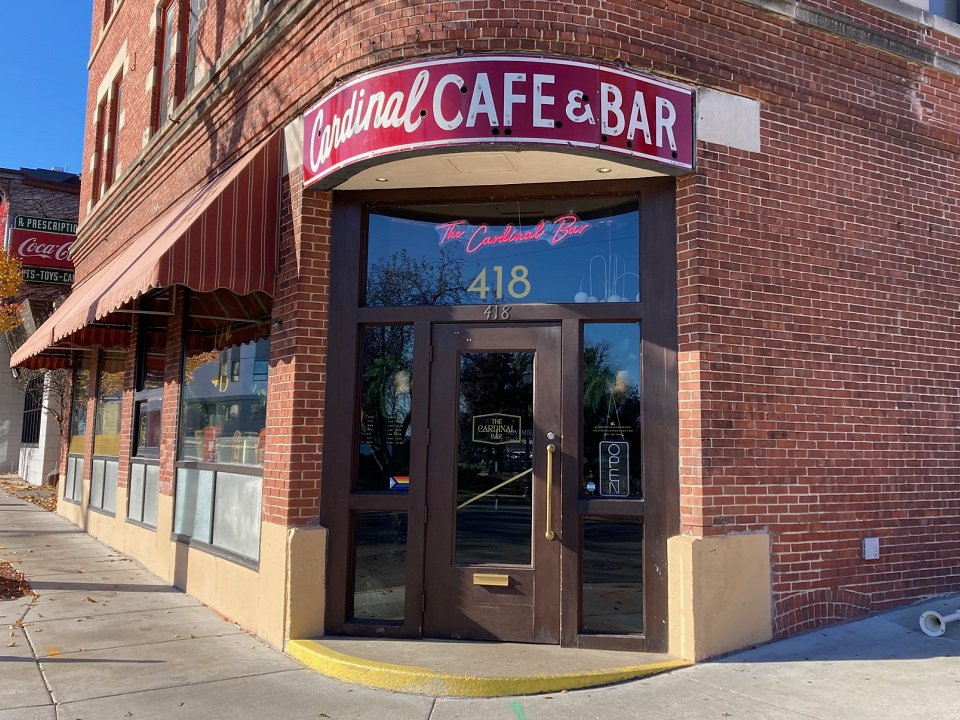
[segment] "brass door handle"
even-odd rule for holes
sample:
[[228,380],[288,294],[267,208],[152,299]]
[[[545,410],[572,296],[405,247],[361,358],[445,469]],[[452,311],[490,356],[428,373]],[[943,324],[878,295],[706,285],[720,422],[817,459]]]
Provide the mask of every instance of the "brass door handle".
[[547,453],[546,468],[546,523],[545,538],[552,541],[556,537],[552,529],[552,495],[553,473],[553,456],[556,450],[556,446],[553,442],[546,446]]

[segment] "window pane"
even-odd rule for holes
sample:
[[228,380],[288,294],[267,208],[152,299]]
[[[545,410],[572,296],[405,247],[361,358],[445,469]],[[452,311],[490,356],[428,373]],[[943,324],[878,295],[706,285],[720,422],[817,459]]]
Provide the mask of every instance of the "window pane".
[[123,388],[123,357],[105,356],[102,361],[98,380],[94,448],[94,455],[117,457],[119,452],[120,411]]
[[155,465],[148,465],[146,468],[146,474],[144,486],[143,515],[142,522],[155,528],[157,524],[157,513],[159,490],[159,466]]
[[255,560],[259,558],[260,530],[260,514],[262,487],[262,479],[257,476],[218,472],[216,480],[213,533],[213,544],[217,546]]
[[128,518],[138,521],[142,521],[143,515],[143,499],[145,471],[145,466],[141,463],[132,463],[130,468],[129,485]]
[[69,452],[80,454],[84,452],[84,439],[86,427],[87,401],[89,393],[89,382],[90,374],[87,368],[77,368],[74,372],[71,407]]
[[639,215],[636,199],[610,198],[588,198],[576,200],[543,200],[477,204],[396,206],[373,209],[369,217],[368,252],[365,299],[368,306],[384,306],[601,302],[634,302],[639,300]]
[[589,496],[614,497],[642,497],[641,457],[640,328],[639,323],[586,323],[583,330],[583,473],[582,494]]
[[160,444],[162,415],[162,397],[156,397],[143,401],[136,402],[135,411],[136,443],[135,455],[145,457],[158,457]]
[[107,511],[112,512],[116,511],[117,478],[118,470],[118,460],[106,460],[104,467],[103,494],[103,501],[102,508]]
[[134,425],[134,456],[158,458],[162,423],[162,405],[166,358],[168,314],[173,310],[169,290],[139,299],[139,309],[145,312],[140,316],[135,388]]
[[362,337],[360,438],[356,488],[360,490],[381,491],[385,490],[404,491],[409,487],[409,479],[413,330],[412,326],[379,326],[364,328]]
[[177,470],[176,503],[174,526],[175,533],[210,543],[211,537],[211,514],[213,498],[213,487],[214,475],[213,471],[181,468]]
[[177,2],[171,2],[165,10],[162,34],[163,39],[162,64],[160,70],[161,81],[159,91],[159,126],[163,127],[169,119],[167,110],[169,97],[174,84],[173,71],[173,42],[177,29],[175,21],[175,17]]
[[533,463],[532,450],[534,352],[475,352],[462,354],[460,361],[459,429],[456,486],[456,562],[467,564],[490,563],[528,565],[531,560],[532,506],[531,483]]
[[102,459],[94,459],[90,495],[90,505],[99,508],[103,508],[103,501],[105,469],[105,461]]
[[960,21],[960,3],[956,0],[930,0],[929,6],[931,14],[937,15],[956,22]]
[[[265,425],[267,382],[264,370],[269,352],[269,339],[262,339],[213,350],[189,350],[185,363],[181,410],[180,459],[235,465],[263,465],[263,432]],[[239,363],[239,381],[232,380],[233,363]]]
[[583,633],[612,633],[617,634],[640,633],[644,631],[642,570],[643,564],[643,527],[641,522],[599,519],[583,519],[581,569],[582,594],[581,629]]
[[67,473],[64,497],[70,500],[79,501],[79,497],[82,491],[82,471],[83,463],[82,458],[72,457],[68,457],[67,468]]
[[404,617],[407,517],[405,513],[360,512],[356,517],[355,566],[353,604],[353,618],[402,621]]

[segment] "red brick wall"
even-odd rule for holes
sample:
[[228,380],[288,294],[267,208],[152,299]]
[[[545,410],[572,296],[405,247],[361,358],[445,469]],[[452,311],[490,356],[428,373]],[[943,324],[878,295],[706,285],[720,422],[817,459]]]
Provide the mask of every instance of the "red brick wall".
[[271,362],[267,416],[268,425],[264,469],[264,520],[286,525],[315,524],[318,516],[322,467],[330,260],[331,197],[328,193],[303,193],[300,189],[302,174],[298,167],[290,181],[284,181],[281,203],[281,226],[279,270],[273,310],[274,326],[271,336]]
[[[93,60],[90,83],[95,89],[125,36],[138,55],[122,139],[122,164],[130,170],[82,227],[80,276],[87,274],[163,209],[258,140],[300,114],[339,78],[387,61],[442,52],[514,50],[557,53],[626,63],[645,72],[756,98],[762,105],[762,152],[750,153],[700,142],[697,174],[678,181],[681,410],[681,519],[683,532],[698,534],[768,531],[773,542],[774,604],[778,633],[792,632],[922,595],[960,588],[960,497],[957,490],[958,299],[958,167],[960,83],[957,77],[743,3],[591,1],[574,5],[540,1],[279,3],[236,57],[247,61],[241,72],[222,72],[194,101],[204,108],[199,120],[173,125],[141,152],[138,142],[150,116],[144,84],[155,39],[146,35],[149,0],[124,0],[119,21]],[[286,189],[273,337],[263,513],[269,521],[296,524],[315,519],[320,477],[330,196],[300,192],[296,174]],[[854,0],[808,4],[957,59],[960,42]],[[287,11],[304,13],[293,30],[269,40],[270,53],[255,61],[256,39],[280,26]],[[205,53],[229,46],[240,22],[203,39]],[[863,536],[881,537],[881,560],[863,562],[858,547]]]

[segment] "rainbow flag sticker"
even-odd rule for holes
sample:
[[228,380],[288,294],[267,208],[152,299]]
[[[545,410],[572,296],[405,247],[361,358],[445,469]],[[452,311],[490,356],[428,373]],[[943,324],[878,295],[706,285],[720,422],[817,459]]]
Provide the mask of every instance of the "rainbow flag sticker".
[[409,490],[409,476],[390,476],[389,486],[391,490],[405,491]]

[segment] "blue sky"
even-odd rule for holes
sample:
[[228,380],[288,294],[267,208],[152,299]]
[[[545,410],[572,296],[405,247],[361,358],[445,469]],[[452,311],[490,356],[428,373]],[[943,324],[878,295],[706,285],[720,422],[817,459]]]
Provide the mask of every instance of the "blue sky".
[[87,72],[91,35],[92,0],[4,0],[3,5],[3,38],[0,42],[0,168],[66,168],[71,172],[81,172],[87,84]]

